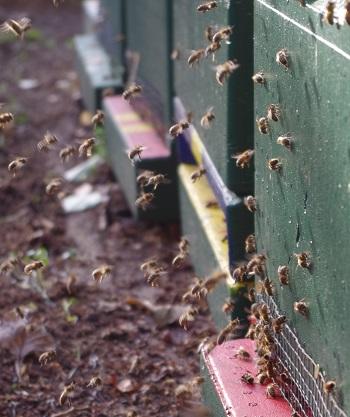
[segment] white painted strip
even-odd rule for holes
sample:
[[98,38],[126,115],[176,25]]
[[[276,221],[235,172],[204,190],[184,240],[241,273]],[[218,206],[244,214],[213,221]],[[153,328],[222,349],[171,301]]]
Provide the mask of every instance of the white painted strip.
[[331,42],[316,34],[309,29],[280,11],[275,8],[264,1],[262,0],[257,0],[258,2],[278,15],[288,22],[291,23],[302,30],[310,35],[336,52],[344,57],[348,60],[350,60],[350,54],[347,53],[335,45]]

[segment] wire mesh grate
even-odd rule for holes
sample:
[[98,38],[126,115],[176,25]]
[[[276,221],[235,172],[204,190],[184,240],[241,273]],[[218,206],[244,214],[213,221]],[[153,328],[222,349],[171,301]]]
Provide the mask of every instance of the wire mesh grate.
[[[300,417],[348,417],[338,405],[333,395],[328,395],[324,392],[323,388],[325,381],[318,364],[308,355],[301,345],[295,333],[292,331],[291,327],[286,324],[283,328],[283,332],[275,334],[275,349],[278,362],[279,374],[283,373],[289,376],[290,380],[279,384],[284,397]],[[281,315],[273,298],[260,293],[257,297],[257,301],[266,303],[269,308],[271,317],[273,319]]]

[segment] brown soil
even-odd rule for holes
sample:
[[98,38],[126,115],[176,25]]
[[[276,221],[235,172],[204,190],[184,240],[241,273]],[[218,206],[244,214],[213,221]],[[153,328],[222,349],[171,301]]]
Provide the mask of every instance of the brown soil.
[[[135,304],[130,297],[149,301],[155,305],[181,304],[181,295],[187,288],[193,275],[190,266],[178,271],[173,271],[162,280],[159,288],[149,288],[138,266],[148,257],[157,256],[168,266],[175,253],[179,234],[177,225],[164,226],[134,222],[121,192],[108,167],[104,164],[89,180],[93,185],[108,185],[110,202],[82,213],[64,215],[58,199],[45,195],[45,185],[49,179],[60,175],[78,160],[63,166],[58,156],[58,150],[64,145],[92,135],[91,128],[82,126],[71,38],[81,30],[81,10],[77,1],[67,1],[56,10],[49,0],[1,0],[0,5],[0,21],[10,18],[30,17],[37,32],[23,41],[0,41],[0,102],[8,103],[5,110],[15,113],[16,123],[0,140],[0,263],[12,254],[24,261],[29,251],[44,247],[48,252],[49,264],[43,274],[43,283],[40,291],[34,287],[32,279],[25,276],[20,266],[11,276],[1,276],[0,311],[0,415],[6,417],[50,416],[69,409],[69,405],[60,406],[57,401],[64,387],[73,380],[78,384],[71,402],[77,410],[67,415],[84,416],[174,416],[178,413],[173,389],[179,384],[191,379],[199,373],[197,346],[200,339],[213,331],[207,317],[201,316],[189,333],[185,333],[176,323],[159,326],[151,313]],[[14,366],[18,348],[29,343],[28,334],[39,329],[48,333],[39,342],[49,343],[57,351],[57,360],[45,366],[40,366],[37,356],[46,349],[38,342],[36,352],[26,355],[23,365],[19,362],[22,374],[20,380]],[[31,326],[26,336],[6,337],[4,324],[19,322],[17,307],[23,312]],[[36,151],[36,144],[48,129],[59,137],[60,145],[47,155]],[[12,178],[7,171],[7,164],[17,156],[29,156],[29,163],[18,177]],[[97,286],[90,273],[103,262],[113,265],[112,275]],[[98,390],[85,387],[91,378],[100,375],[104,384]],[[27,90],[19,88],[22,79],[36,79],[39,86]],[[70,294],[67,288],[67,279],[72,273],[77,277]],[[77,185],[67,184],[65,191],[70,193]]]

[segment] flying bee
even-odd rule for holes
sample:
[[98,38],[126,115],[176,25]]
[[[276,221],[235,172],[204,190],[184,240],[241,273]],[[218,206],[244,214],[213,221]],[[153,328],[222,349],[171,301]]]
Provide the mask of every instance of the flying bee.
[[8,33],[12,33],[13,34],[17,37],[23,40],[25,32],[29,30],[32,26],[32,21],[28,18],[25,17],[17,21],[13,19],[10,19],[6,21],[1,25],[0,26],[0,32]]
[[211,1],[204,3],[197,6],[197,11],[205,13],[217,7],[218,6],[217,1]]
[[185,262],[187,257],[187,254],[185,253],[180,253],[174,257],[172,261],[172,266],[176,268],[178,268],[182,266]]
[[37,147],[40,152],[42,151],[47,152],[51,149],[51,146],[56,144],[57,142],[58,144],[58,138],[54,135],[48,131],[47,131],[44,136],[42,140],[38,142]]
[[248,168],[251,160],[254,154],[254,150],[249,149],[239,154],[233,155],[232,154],[231,158],[236,160],[236,166],[241,169]]
[[103,265],[93,270],[92,275],[93,280],[99,283],[101,283],[103,280],[104,279],[110,276],[113,268],[112,267],[111,265]]
[[215,43],[219,43],[223,41],[223,40],[227,41],[232,34],[233,32],[233,26],[227,26],[222,28],[213,35],[212,41]]
[[142,91],[143,90],[141,86],[136,84],[132,84],[123,92],[122,96],[125,100],[129,100],[133,97],[134,97],[140,94]]
[[305,299],[301,299],[300,301],[294,302],[294,311],[299,313],[304,316],[307,317],[309,313],[309,309],[308,305],[305,301]]
[[214,33],[214,28],[211,26],[207,26],[204,32],[204,35],[206,39],[210,42],[212,42]]
[[268,118],[264,117],[262,117],[256,120],[256,121],[258,129],[261,134],[268,134],[269,132],[269,125]]
[[236,306],[235,305],[234,301],[230,300],[229,300],[225,302],[222,307],[222,312],[225,314],[230,314],[234,311]]
[[58,194],[61,190],[62,191],[63,184],[63,180],[60,178],[54,178],[48,183],[45,189],[46,193],[47,194],[51,196]]
[[50,351],[45,352],[40,355],[38,359],[39,362],[41,366],[44,366],[48,364],[48,363],[53,361],[56,357],[56,353],[54,350],[50,350]]
[[102,381],[101,377],[97,376],[96,376],[92,378],[91,379],[87,385],[87,388],[94,388],[98,387],[102,385]]
[[12,257],[7,259],[0,264],[0,275],[8,275],[14,271],[18,263],[18,259],[16,258],[12,258]]
[[280,171],[282,167],[282,164],[278,158],[273,158],[268,161],[268,168],[272,171]]
[[234,357],[238,358],[242,360],[249,361],[251,359],[251,355],[249,353],[244,347],[240,346],[234,355]]
[[172,181],[168,180],[164,174],[157,174],[148,178],[147,183],[146,182],[145,186],[153,186],[153,192],[154,190],[155,192],[159,185],[164,184],[168,184]]
[[271,280],[267,277],[263,280],[263,289],[266,295],[271,296],[273,296],[273,289]]
[[215,118],[215,114],[213,112],[213,107],[210,107],[205,113],[202,117],[200,123],[203,128],[209,129],[211,125]]
[[215,200],[209,200],[205,203],[205,207],[210,209],[211,208],[217,208],[219,205],[217,201]]
[[324,393],[328,395],[329,394],[333,393],[336,387],[336,382],[332,380],[331,380],[324,382],[323,387]]
[[223,271],[217,271],[207,278],[205,280],[203,283],[203,287],[205,288],[207,292],[211,292],[218,284],[220,282],[226,279],[228,275],[227,272]]
[[217,337],[217,345],[220,345],[225,342],[230,335],[235,332],[240,323],[239,319],[237,318],[235,319],[230,321],[220,332]]
[[225,81],[232,73],[240,67],[240,66],[237,61],[238,60],[229,60],[224,63],[216,67],[216,81],[217,81],[219,85],[223,86]]
[[146,261],[140,265],[140,270],[146,273],[148,272],[156,269],[159,268],[160,265],[158,261],[157,260],[152,258]]
[[189,328],[190,323],[194,321],[196,316],[199,313],[198,308],[194,307],[191,307],[181,315],[179,319],[179,324],[183,329],[187,331]]
[[103,111],[99,110],[97,110],[97,111],[94,115],[91,120],[91,122],[95,128],[98,126],[102,126],[104,124],[104,120],[105,116]]
[[135,205],[143,210],[145,210],[150,207],[153,200],[154,200],[155,196],[153,193],[149,192],[147,193],[143,193],[136,199],[135,204]]
[[180,58],[180,50],[177,48],[175,48],[171,53],[170,57],[172,61],[179,60]]
[[253,234],[251,234],[247,236],[245,240],[245,252],[249,254],[252,253],[256,252],[256,242],[255,235]]
[[266,82],[265,76],[263,72],[258,72],[252,76],[252,78],[253,82],[260,85],[264,85]]
[[283,48],[276,53],[276,62],[281,65],[287,70],[288,70],[289,66],[289,55],[287,49]]
[[0,129],[1,129],[7,124],[8,124],[14,120],[14,115],[12,113],[6,112],[8,113],[1,113],[0,116]]
[[323,21],[331,25],[333,25],[335,16],[334,14],[336,6],[336,2],[333,0],[329,0],[326,5],[323,18]]
[[27,275],[31,275],[33,272],[38,271],[44,268],[44,265],[42,261],[34,261],[30,263],[26,265],[25,265],[24,269],[24,273]]
[[82,144],[79,147],[78,151],[80,156],[86,155],[88,158],[92,156],[93,149],[96,143],[96,139],[94,138],[90,138],[85,140],[84,140]]
[[288,266],[284,265],[280,265],[277,271],[279,280],[282,285],[288,285],[289,283],[289,270]]
[[199,168],[199,169],[193,172],[192,173],[190,177],[192,183],[194,183],[196,182],[203,177],[206,173],[206,169],[202,167]]
[[248,298],[251,303],[255,303],[256,297],[256,292],[255,288],[250,288],[248,292]]
[[272,327],[275,333],[281,333],[282,330],[284,325],[287,321],[287,320],[286,316],[282,315],[281,315],[276,318],[272,320]]
[[13,177],[15,177],[18,172],[27,164],[28,160],[28,158],[24,157],[17,157],[16,159],[11,162],[10,163],[8,166],[8,171],[13,174]]
[[214,54],[221,48],[221,44],[218,42],[212,42],[206,47],[205,51],[205,55],[206,57],[211,54],[213,54],[213,61],[215,58]]
[[205,49],[201,48],[202,49],[194,50],[192,51],[187,61],[188,65],[191,67],[192,67],[200,61],[205,55]]
[[241,381],[249,385],[253,385],[254,383],[254,376],[248,372],[244,373],[241,377]]
[[288,149],[288,150],[292,150],[292,136],[288,134],[284,135],[282,135],[278,137],[276,143],[281,145]]
[[76,388],[76,384],[73,380],[69,385],[65,386],[59,398],[59,405],[62,406],[66,404],[67,403],[70,407],[71,403],[71,399],[73,395]]
[[180,253],[183,253],[188,254],[190,246],[190,244],[187,238],[183,237],[182,237],[180,241],[178,246]]
[[276,122],[279,121],[281,112],[279,106],[276,104],[270,104],[268,107],[267,111],[267,115],[268,119],[272,120]]
[[128,157],[130,161],[134,162],[134,160],[137,156],[141,162],[141,157],[142,153],[148,148],[142,145],[137,145],[135,146],[127,152]]
[[267,385],[266,390],[266,394],[267,398],[274,398],[281,397],[281,392],[277,384],[275,383],[271,383]]
[[303,268],[310,269],[311,267],[311,262],[309,258],[309,254],[306,252],[301,252],[303,253],[295,254],[294,255],[297,259],[297,265]]
[[188,129],[190,126],[190,125],[192,118],[192,114],[191,112],[187,114],[187,118],[175,124],[169,128],[169,134],[174,138],[178,136],[184,132],[184,130]]
[[348,0],[347,0],[344,6],[345,8],[345,13],[344,20],[348,23],[346,24],[350,25],[350,1]]
[[233,270],[232,274],[232,278],[237,282],[244,282],[248,275],[248,272],[247,265],[241,265]]
[[165,271],[162,267],[160,268],[155,270],[146,275],[146,280],[148,284],[152,287],[156,287],[159,286],[159,281],[161,277],[167,274],[166,269]]
[[64,148],[60,150],[59,156],[61,160],[63,163],[68,161],[70,158],[76,154],[77,150],[74,146],[67,146]]
[[256,198],[250,195],[244,198],[244,204],[250,212],[255,212],[257,209],[257,203]]
[[155,172],[147,170],[146,170],[137,176],[136,182],[142,188],[146,186],[150,178],[154,177],[156,175]]

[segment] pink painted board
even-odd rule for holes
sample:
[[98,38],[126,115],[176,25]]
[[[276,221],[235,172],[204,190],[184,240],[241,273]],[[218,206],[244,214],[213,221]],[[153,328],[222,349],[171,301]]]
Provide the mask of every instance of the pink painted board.
[[[241,377],[244,373],[249,372],[255,377],[257,373],[257,368],[255,363],[256,355],[254,351],[255,347],[255,343],[249,339],[237,339],[223,344],[214,348],[212,352],[204,355],[204,360],[208,369],[217,393],[226,411],[228,417],[290,417],[292,410],[288,403],[282,398],[267,398],[266,393],[266,386],[255,383],[254,385],[249,385],[241,381]],[[250,353],[251,358],[248,362],[234,356],[240,346]]]

